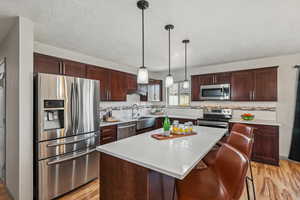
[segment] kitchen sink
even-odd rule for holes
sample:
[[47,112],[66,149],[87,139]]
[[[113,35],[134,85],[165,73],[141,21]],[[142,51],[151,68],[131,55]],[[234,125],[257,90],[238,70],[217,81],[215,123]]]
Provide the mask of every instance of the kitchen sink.
[[138,130],[146,129],[147,128],[154,127],[155,125],[155,118],[153,117],[140,117],[137,119],[137,123],[136,128]]

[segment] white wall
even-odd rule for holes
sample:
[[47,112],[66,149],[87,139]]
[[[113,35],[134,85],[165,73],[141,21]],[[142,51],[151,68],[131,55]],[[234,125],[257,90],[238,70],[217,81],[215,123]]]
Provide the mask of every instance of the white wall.
[[0,45],[0,57],[7,57],[7,85],[6,110],[7,127],[6,146],[6,184],[9,191],[16,200],[29,200],[33,198],[32,194],[33,190],[33,129],[32,125],[33,113],[33,83],[32,79],[33,65],[33,23],[25,18],[17,17],[15,20],[15,24]]
[[[292,54],[294,55],[289,55],[250,60],[214,65],[188,68],[189,75],[210,73],[215,72],[219,72],[239,70],[255,68],[267,67],[274,66],[279,66],[278,75],[278,102],[230,102],[226,103],[214,102],[206,103],[208,102],[193,102],[193,105],[208,104],[220,104],[218,105],[227,104],[247,106],[266,106],[277,107],[277,121],[281,124],[280,131],[280,155],[286,157],[288,156],[290,148],[291,137],[292,133],[294,117],[296,96],[297,79],[298,71],[292,67],[295,65],[300,63],[300,54]],[[184,70],[171,71],[176,81],[183,80],[184,78]],[[167,72],[161,72],[157,73],[152,73],[153,77],[158,78],[163,78]]]
[[33,198],[33,131],[33,42],[34,44],[33,35],[34,27],[33,22],[25,18],[19,18],[20,33],[19,38],[20,42],[19,51],[19,84],[19,131],[19,155],[20,160],[19,177],[19,200],[29,200]]

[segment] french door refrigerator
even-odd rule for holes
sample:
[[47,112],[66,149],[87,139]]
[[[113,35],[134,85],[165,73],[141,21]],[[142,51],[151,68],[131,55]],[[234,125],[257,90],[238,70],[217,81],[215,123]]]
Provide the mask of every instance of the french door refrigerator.
[[62,195],[98,177],[99,168],[98,155],[95,150],[100,141],[99,120],[99,89],[100,85],[99,81],[80,78],[39,73],[34,77],[35,85],[35,136],[34,147],[35,151],[34,167],[35,175],[34,179],[35,199],[44,200],[52,199]]

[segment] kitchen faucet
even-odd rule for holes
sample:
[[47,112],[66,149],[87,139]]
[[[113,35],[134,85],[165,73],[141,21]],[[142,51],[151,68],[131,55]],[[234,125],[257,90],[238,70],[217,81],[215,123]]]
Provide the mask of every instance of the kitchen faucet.
[[135,119],[139,117],[139,108],[137,104],[133,104],[132,107],[132,119]]

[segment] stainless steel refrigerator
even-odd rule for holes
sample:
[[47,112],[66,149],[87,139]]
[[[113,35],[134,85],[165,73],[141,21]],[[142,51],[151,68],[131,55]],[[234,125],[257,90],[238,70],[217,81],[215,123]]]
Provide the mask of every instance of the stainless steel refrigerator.
[[72,77],[46,74],[39,73],[34,77],[35,85],[35,135],[34,147],[35,151],[35,161],[34,165],[35,175],[35,199],[44,200],[52,199],[62,195],[98,177],[99,169],[98,155],[95,149],[100,140],[99,121],[99,91],[100,85],[99,81]]

